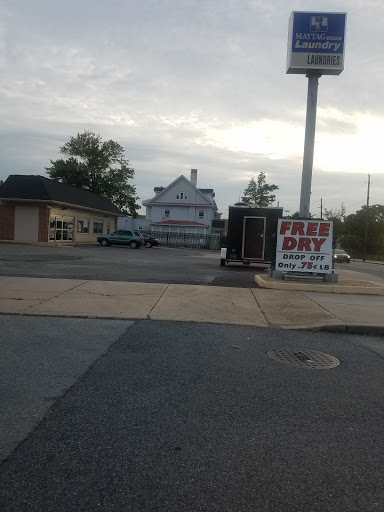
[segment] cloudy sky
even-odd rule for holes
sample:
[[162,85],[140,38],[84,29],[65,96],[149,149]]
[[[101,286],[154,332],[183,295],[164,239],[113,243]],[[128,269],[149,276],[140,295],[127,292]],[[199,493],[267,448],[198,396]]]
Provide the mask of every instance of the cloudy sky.
[[189,178],[190,168],[198,168],[198,187],[214,188],[219,209],[226,218],[228,205],[236,202],[251,178],[264,170],[268,182],[278,185],[277,199],[285,209],[294,212],[299,206],[306,108],[307,80],[303,75],[285,74],[289,16],[292,11],[348,12],[345,69],[339,76],[323,76],[319,82],[316,141],[312,184],[311,211],[318,216],[321,197],[325,208],[338,209],[343,202],[350,214],[366,202],[367,174],[372,174],[371,204],[384,204],[384,41],[383,34],[384,4],[382,0],[314,1],[254,0],[3,0],[0,4],[0,180],[11,174],[44,174],[50,160],[59,157],[58,150],[70,137],[86,129],[121,143],[135,171],[135,184],[141,200],[153,197],[153,186],[166,186],[182,173]]

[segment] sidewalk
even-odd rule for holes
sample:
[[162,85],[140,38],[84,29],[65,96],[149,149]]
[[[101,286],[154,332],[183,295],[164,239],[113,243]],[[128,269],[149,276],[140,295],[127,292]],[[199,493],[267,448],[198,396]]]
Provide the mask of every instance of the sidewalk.
[[[338,288],[343,287],[343,292],[336,292],[336,285],[320,284],[305,285],[298,283],[275,281],[281,289],[256,288],[242,288],[145,283],[13,277],[0,277],[0,313],[10,314],[125,319],[131,320],[144,319],[201,322],[278,328],[338,331],[384,335],[384,283],[374,283],[360,279],[339,278]],[[267,278],[256,276],[258,282],[267,283]]]

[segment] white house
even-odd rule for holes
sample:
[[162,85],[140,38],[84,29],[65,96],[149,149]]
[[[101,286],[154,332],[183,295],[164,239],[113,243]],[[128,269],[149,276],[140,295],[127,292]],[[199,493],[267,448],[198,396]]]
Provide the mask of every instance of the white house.
[[217,212],[217,206],[214,199],[215,195],[213,189],[197,189],[197,169],[191,169],[191,177],[189,181],[183,174],[166,187],[155,187],[154,191],[156,195],[153,198],[143,201],[142,205],[146,207],[146,219],[151,227],[151,232],[164,233],[183,233],[204,235],[210,233],[212,220],[220,219],[221,214]]

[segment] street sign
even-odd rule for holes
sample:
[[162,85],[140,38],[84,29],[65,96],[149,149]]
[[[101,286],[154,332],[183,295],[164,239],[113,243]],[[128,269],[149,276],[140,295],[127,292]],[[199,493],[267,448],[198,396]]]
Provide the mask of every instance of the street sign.
[[277,241],[276,260],[275,269],[285,272],[306,272],[328,274],[332,273],[333,253],[332,247],[333,225],[332,221],[308,220],[278,219]]
[[325,75],[338,75],[344,70],[345,31],[346,23],[346,13],[296,12],[292,12],[289,23],[288,47],[287,62],[287,73],[294,74],[300,74],[317,73]]

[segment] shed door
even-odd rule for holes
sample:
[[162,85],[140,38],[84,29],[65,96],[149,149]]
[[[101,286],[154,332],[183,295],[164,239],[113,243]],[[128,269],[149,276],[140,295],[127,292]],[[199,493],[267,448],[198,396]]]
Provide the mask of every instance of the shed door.
[[243,234],[243,253],[242,255],[243,259],[255,259],[264,260],[265,235],[266,217],[244,217]]

